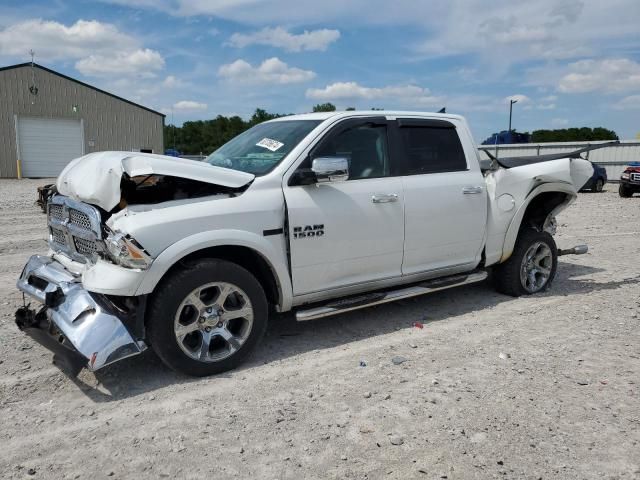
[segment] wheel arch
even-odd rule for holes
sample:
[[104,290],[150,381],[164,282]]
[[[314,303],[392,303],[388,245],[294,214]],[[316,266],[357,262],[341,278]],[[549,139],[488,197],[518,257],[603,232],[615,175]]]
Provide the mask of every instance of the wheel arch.
[[177,269],[195,264],[201,259],[210,258],[224,260],[234,263],[242,267],[254,275],[264,289],[268,302],[273,305],[280,305],[280,288],[274,272],[265,258],[256,251],[246,246],[230,245],[220,245],[194,251],[186,255],[171,266],[165,273],[162,278],[172,274]]
[[539,230],[543,230],[548,217],[557,215],[561,211],[573,202],[577,196],[576,192],[572,185],[561,183],[541,184],[530,193],[515,214],[508,227],[503,246],[503,253],[499,263],[504,262],[509,259],[512,254],[520,231],[522,227],[532,227]]
[[285,259],[278,261],[277,249],[270,243],[261,241],[262,238],[248,232],[244,235],[239,235],[237,231],[229,238],[198,238],[204,234],[199,234],[182,240],[163,251],[154,261],[137,290],[136,295],[148,294],[153,292],[162,279],[169,275],[176,269],[202,258],[216,258],[229,261],[238,264],[254,275],[263,286],[269,303],[275,305],[279,311],[285,311],[291,308],[292,296],[291,284]]

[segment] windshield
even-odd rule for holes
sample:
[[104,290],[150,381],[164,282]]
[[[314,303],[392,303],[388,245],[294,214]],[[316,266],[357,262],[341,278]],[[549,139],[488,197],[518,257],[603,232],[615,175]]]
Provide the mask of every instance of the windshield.
[[259,124],[237,136],[212,153],[204,161],[212,165],[247,172],[258,176],[269,172],[312,130],[322,121],[316,120],[288,120]]

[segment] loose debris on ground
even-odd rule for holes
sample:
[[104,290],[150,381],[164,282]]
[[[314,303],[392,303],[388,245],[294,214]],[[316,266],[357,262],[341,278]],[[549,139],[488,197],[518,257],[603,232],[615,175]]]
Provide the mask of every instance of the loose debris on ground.
[[263,344],[243,369],[206,379],[187,378],[167,370],[151,352],[94,373],[82,372],[78,378],[69,378],[51,364],[51,354],[21,334],[13,324],[13,313],[23,300],[13,285],[28,255],[46,252],[45,217],[34,204],[36,187],[47,181],[0,181],[0,478],[194,478],[477,479],[493,478],[562,479],[640,478],[640,333],[638,315],[640,296],[640,198],[620,199],[611,185],[605,194],[580,194],[578,201],[559,217],[558,243],[563,247],[588,242],[591,253],[577,257],[562,257],[556,282],[548,293],[515,300],[498,294],[486,283],[298,325],[290,315],[274,319]]

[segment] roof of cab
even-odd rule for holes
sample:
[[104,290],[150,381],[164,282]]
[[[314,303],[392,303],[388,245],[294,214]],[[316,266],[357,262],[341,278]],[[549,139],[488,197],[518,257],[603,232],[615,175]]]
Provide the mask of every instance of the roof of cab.
[[407,117],[423,117],[449,119],[463,119],[460,115],[421,111],[369,110],[357,110],[354,111],[315,112],[311,113],[295,114],[277,118],[269,121],[309,120],[326,120],[333,117],[340,118],[363,116]]

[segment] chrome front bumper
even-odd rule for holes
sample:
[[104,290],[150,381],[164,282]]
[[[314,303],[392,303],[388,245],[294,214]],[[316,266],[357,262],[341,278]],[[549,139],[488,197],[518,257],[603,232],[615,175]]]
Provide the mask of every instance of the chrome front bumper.
[[17,283],[18,289],[44,305],[38,312],[23,307],[16,312],[16,322],[19,328],[43,345],[57,353],[68,353],[76,365],[79,362],[89,370],[94,371],[122,359],[141,353],[146,347],[144,342],[135,340],[123,323],[122,315],[105,301],[100,301],[99,297],[83,289],[79,279],[51,257],[36,255],[29,259]]

